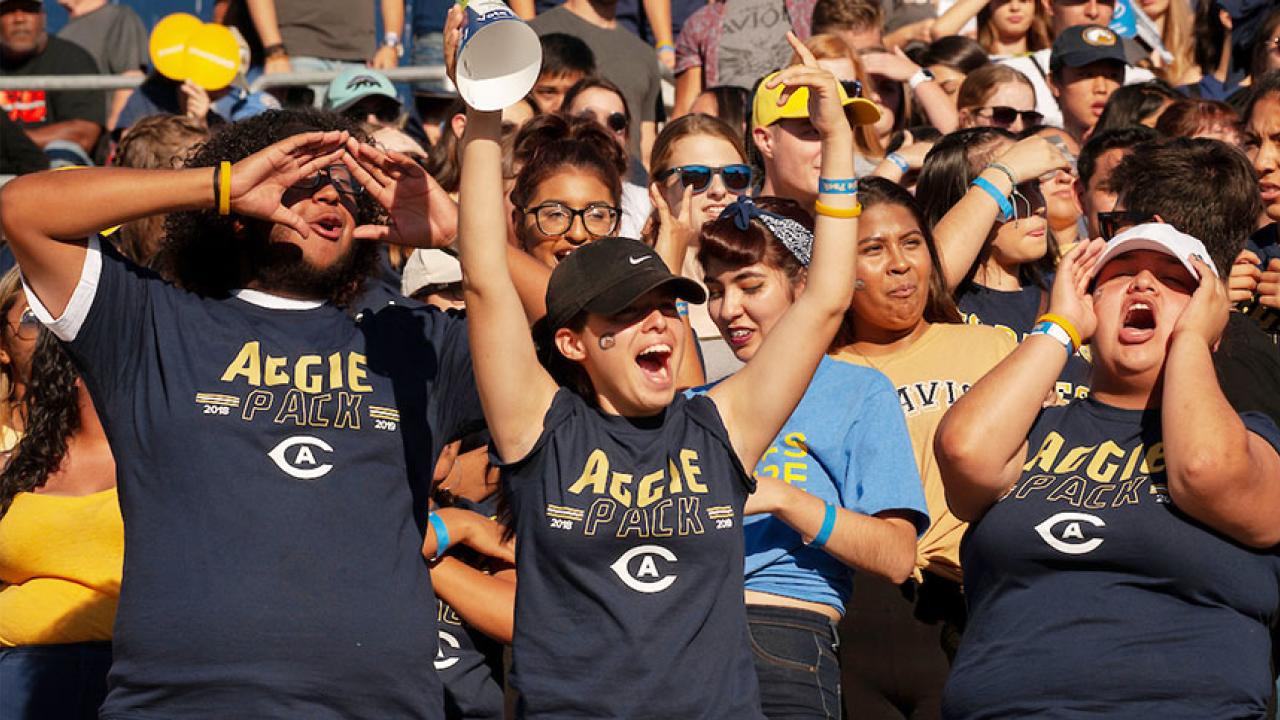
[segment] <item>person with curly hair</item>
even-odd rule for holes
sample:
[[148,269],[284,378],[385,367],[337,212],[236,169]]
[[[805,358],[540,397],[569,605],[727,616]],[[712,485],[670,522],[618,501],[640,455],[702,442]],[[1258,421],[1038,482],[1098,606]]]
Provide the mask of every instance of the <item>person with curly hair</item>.
[[[115,628],[110,690],[100,713],[105,717],[248,717],[443,718],[442,690],[431,663],[436,650],[435,597],[421,550],[429,521],[427,498],[435,459],[444,443],[465,433],[481,419],[463,321],[428,307],[388,306],[354,320],[347,310],[376,258],[374,241],[429,247],[436,239],[425,171],[405,155],[377,150],[353,122],[325,112],[276,110],[218,130],[180,170],[95,169],[28,175],[4,186],[0,219],[26,281],[28,302],[79,366],[116,458],[127,554]],[[118,257],[94,235],[101,228],[161,213],[168,213],[164,260],[181,290]],[[465,522],[442,528],[457,543],[482,545]]]
[[64,720],[96,718],[107,689],[107,673],[111,663],[111,638],[122,572],[124,532],[117,497],[115,463],[99,418],[70,358],[48,330],[38,329],[38,339],[23,371],[30,379],[27,397],[27,430],[8,465],[0,474],[0,688],[4,688],[3,716]]

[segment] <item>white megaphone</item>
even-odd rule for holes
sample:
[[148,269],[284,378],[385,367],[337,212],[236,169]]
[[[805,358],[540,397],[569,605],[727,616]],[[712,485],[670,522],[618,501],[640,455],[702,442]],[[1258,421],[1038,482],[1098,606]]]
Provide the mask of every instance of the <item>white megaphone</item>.
[[497,111],[517,102],[531,90],[539,75],[542,58],[541,44],[535,31],[526,24],[502,0],[469,0],[461,3],[466,10],[467,22],[463,29],[457,57],[456,84],[458,91],[469,106],[482,111]]

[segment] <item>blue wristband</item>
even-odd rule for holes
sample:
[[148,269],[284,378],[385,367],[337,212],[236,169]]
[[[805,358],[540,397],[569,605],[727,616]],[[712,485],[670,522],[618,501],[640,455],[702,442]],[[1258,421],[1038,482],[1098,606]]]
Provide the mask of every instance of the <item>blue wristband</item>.
[[858,182],[856,178],[852,179],[833,179],[819,178],[819,192],[822,193],[846,195],[856,194],[858,190]]
[[904,174],[910,171],[910,165],[903,156],[896,152],[885,155],[885,159],[897,166]]
[[429,513],[429,521],[437,536],[437,546],[434,558],[439,559],[447,550],[450,544],[450,536],[446,524],[435,512]]
[[837,515],[837,510],[834,504],[830,503],[826,503],[826,508],[823,523],[818,533],[813,540],[808,543],[808,546],[814,548],[823,548],[829,539],[834,529]]
[[989,181],[979,176],[972,181],[971,185],[980,188],[990,196],[997,204],[1002,214],[1001,221],[1007,221],[1012,218],[1014,214],[1014,210],[1007,197],[1001,193],[997,187]]
[[682,300],[680,300],[675,303],[677,312],[679,316],[683,317],[687,317],[689,313],[689,302]]
[[1068,359],[1074,354],[1073,341],[1067,331],[1059,325],[1049,320],[1042,320],[1034,326],[1028,335],[1046,335],[1063,344],[1067,354]]

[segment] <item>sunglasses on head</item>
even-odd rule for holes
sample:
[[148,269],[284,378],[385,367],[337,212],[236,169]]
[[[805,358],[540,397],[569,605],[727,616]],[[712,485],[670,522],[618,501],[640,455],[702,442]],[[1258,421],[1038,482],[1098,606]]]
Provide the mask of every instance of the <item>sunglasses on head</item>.
[[862,96],[862,83],[856,80],[840,80],[839,82],[848,97],[853,98]]
[[1007,106],[991,106],[974,109],[975,114],[989,118],[992,123],[998,126],[1005,127],[1012,125],[1020,116],[1025,126],[1032,126],[1041,124],[1044,116],[1036,110],[1021,111]]
[[1127,229],[1153,220],[1154,216],[1150,214],[1125,210],[1102,212],[1098,213],[1099,230],[1103,239],[1110,240],[1116,235]]
[[744,192],[750,188],[752,177],[751,168],[743,163],[717,167],[699,164],[673,167],[659,174],[657,179],[661,181],[678,173],[681,184],[685,187],[691,187],[696,194],[706,191],[715,175],[721,176],[727,189],[734,192]]

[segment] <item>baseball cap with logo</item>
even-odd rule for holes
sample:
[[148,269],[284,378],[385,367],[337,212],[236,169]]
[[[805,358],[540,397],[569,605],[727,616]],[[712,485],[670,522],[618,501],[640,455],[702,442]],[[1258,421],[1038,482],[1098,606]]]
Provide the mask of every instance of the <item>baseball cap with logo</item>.
[[1127,63],[1123,46],[1119,37],[1109,28],[1098,25],[1076,25],[1065,29],[1054,40],[1050,56],[1050,72],[1056,72],[1065,66],[1080,67],[1099,61],[1113,61],[1123,64]]
[[567,325],[583,311],[608,316],[619,313],[645,294],[660,287],[669,286],[678,298],[700,303],[706,301],[706,292],[693,280],[672,274],[654,250],[640,241],[627,238],[610,237],[601,239],[577,249],[563,260],[552,273],[546,293],[546,329],[551,331]]
[[1206,263],[1215,275],[1219,274],[1204,244],[1198,239],[1179,231],[1168,223],[1152,222],[1128,228],[1108,241],[1094,267],[1095,276],[1106,263],[1124,253],[1139,250],[1150,250],[1176,257],[1196,281],[1200,279],[1200,274],[1190,260],[1194,258]]
[[[775,72],[764,77],[756,89],[753,106],[753,121],[756,127],[768,127],[781,119],[809,119],[808,107],[809,93],[808,88],[802,87],[796,90],[784,105],[779,106],[778,101],[786,87],[780,84],[772,89],[766,86],[779,73]],[[842,105],[850,115],[852,123],[856,125],[872,124],[880,119],[880,111],[874,103],[864,97],[850,97],[841,83],[837,87]]]
[[394,101],[399,105],[400,101],[393,84],[385,75],[373,69],[362,67],[352,67],[344,70],[330,82],[326,95],[325,108],[337,112],[342,112],[359,101],[368,97],[381,96]]

